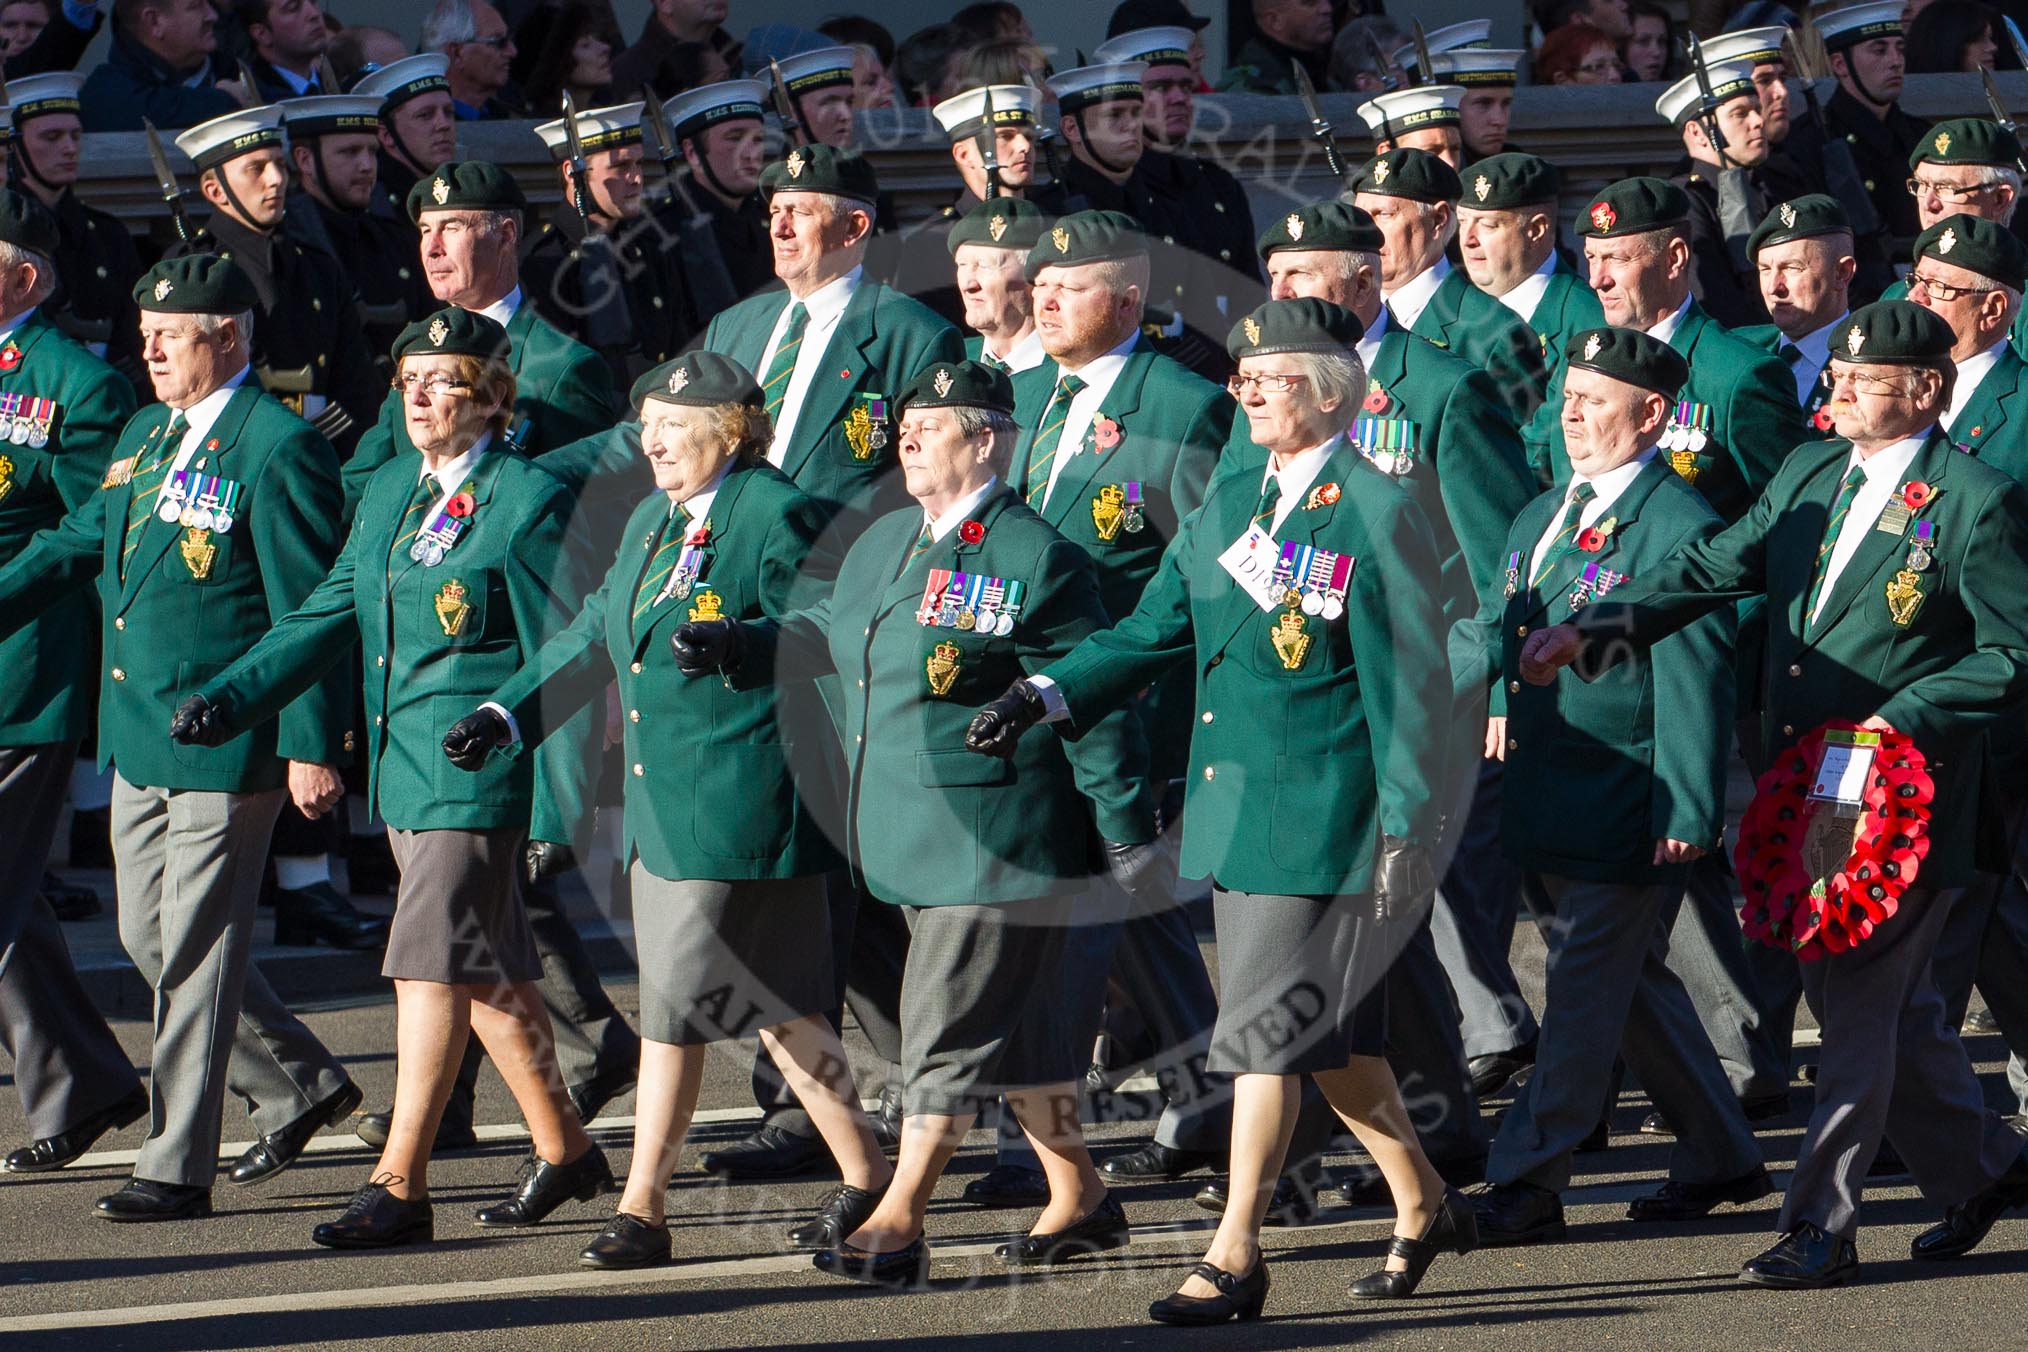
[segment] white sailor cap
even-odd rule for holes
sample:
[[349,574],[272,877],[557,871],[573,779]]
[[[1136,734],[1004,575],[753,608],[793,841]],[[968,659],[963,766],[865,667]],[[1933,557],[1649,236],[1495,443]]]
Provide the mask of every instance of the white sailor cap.
[[350,92],[380,99],[380,112],[384,117],[403,104],[421,95],[436,91],[449,92],[447,76],[449,57],[441,53],[425,53],[392,62],[371,72],[358,81]]
[[663,112],[671,135],[677,141],[695,136],[720,123],[742,119],[762,120],[766,89],[762,81],[755,79],[733,79],[705,85],[668,100]]
[[[1490,42],[1492,25],[1490,20],[1479,19],[1466,21],[1445,26],[1425,34],[1425,44],[1432,57],[1433,66],[1438,55],[1464,48],[1484,46]],[[1393,63],[1405,71],[1417,71],[1418,63],[1415,45],[1411,43],[1397,49],[1392,56]]]
[[177,135],[174,141],[191,159],[200,171],[215,168],[230,160],[264,147],[284,145],[281,107],[272,104],[238,111],[199,124]]
[[1700,49],[1707,63],[1737,62],[1742,61],[1754,65],[1768,64],[1784,61],[1783,42],[1789,30],[1784,26],[1776,25],[1722,33],[1701,43]]
[[1495,49],[1474,47],[1432,54],[1431,62],[1434,78],[1468,88],[1511,87],[1517,85],[1519,66],[1526,53],[1519,49]]
[[[643,140],[642,119],[644,101],[579,111],[575,120],[582,150],[587,154],[639,143]],[[559,118],[539,125],[534,129],[554,158],[560,162],[569,158],[570,150],[566,119]]]
[[1420,85],[1382,94],[1358,106],[1357,111],[1376,137],[1390,139],[1408,132],[1431,127],[1456,126],[1461,122],[1459,108],[1466,91],[1461,85]]
[[1835,52],[1878,38],[1902,36],[1904,32],[1901,16],[1904,8],[1902,0],[1877,0],[1877,2],[1842,8],[1817,16],[1814,25],[1827,50]]
[[85,77],[71,70],[38,74],[10,80],[6,86],[6,95],[13,122],[18,125],[34,117],[58,112],[81,113],[81,101],[79,93]]
[[1175,26],[1142,28],[1120,34],[1099,45],[1094,51],[1095,60],[1102,63],[1119,62],[1140,62],[1146,65],[1189,65],[1190,49],[1197,34],[1190,28]]
[[370,96],[346,95],[312,95],[286,100],[277,105],[281,109],[284,128],[291,138],[304,139],[336,134],[374,132],[380,124],[380,100]]
[[1074,68],[1049,77],[1046,84],[1057,99],[1062,113],[1068,115],[1098,104],[1128,98],[1142,98],[1142,83],[1147,63],[1136,61],[1093,64]]
[[[1714,101],[1718,105],[1740,96],[1757,96],[1752,77],[1753,65],[1745,60],[1707,64],[1707,71]],[[1697,115],[1700,106],[1701,92],[1697,76],[1693,73],[1670,86],[1655,102],[1656,112],[1679,128]]]
[[826,87],[852,83],[857,52],[851,46],[831,46],[816,49],[780,59],[777,64],[788,92],[798,98]]
[[935,105],[932,114],[953,143],[973,136],[985,126],[987,100],[990,95],[994,125],[1036,125],[1039,100],[1038,92],[1030,85],[1002,84],[969,89]]

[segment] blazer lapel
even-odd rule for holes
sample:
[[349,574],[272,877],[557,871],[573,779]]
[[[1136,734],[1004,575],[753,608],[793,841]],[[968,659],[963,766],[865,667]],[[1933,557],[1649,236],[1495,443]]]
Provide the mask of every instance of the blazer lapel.
[[[695,589],[707,586],[710,567],[730,531],[737,530],[734,513],[740,493],[751,477],[751,470],[736,468],[727,474],[714,497],[706,521],[712,531],[705,545]],[[652,608],[639,620],[636,635],[636,657],[658,624],[679,611],[687,612],[687,607],[678,603],[666,603]],[[635,592],[653,554],[647,552],[635,574]],[[631,593],[628,598],[630,609],[634,602]]]
[[2010,346],[1971,395],[1948,435],[1953,441],[1976,454],[1982,445],[1995,438],[2007,419],[2007,403],[2020,387],[2024,373],[2024,363]]
[[1144,337],[1137,342],[1098,411],[1122,424],[1123,444],[1108,451],[1099,451],[1089,429],[1065,428],[1064,436],[1078,432],[1078,452],[1065,463],[1041,514],[1050,525],[1060,530],[1080,505],[1087,503],[1087,490],[1105,462],[1124,449],[1124,439],[1136,435],[1126,419],[1138,411],[1145,381],[1156,356]]
[[[1575,608],[1570,605],[1571,593],[1587,567],[1597,565],[1603,570],[1616,561],[1624,561],[1624,535],[1664,477],[1675,473],[1659,455],[1651,459],[1624,492],[1602,514],[1599,521],[1614,520],[1615,527],[1596,553],[1578,552],[1567,557],[1531,591],[1528,613],[1530,617],[1554,611],[1554,619],[1567,618]],[[1548,528],[1545,521],[1537,531]]]
[[[465,530],[474,530],[492,496],[503,454],[513,454],[505,445],[496,440],[472,467],[467,480],[473,500],[473,508]],[[391,598],[396,584],[412,569],[424,566],[421,561],[412,559],[405,550],[391,561],[388,571],[387,595]],[[449,567],[454,563],[459,545],[454,542],[438,567]],[[447,495],[465,491],[464,485],[441,484],[441,490]],[[418,527],[436,510],[434,505],[419,518]]]
[[[779,466],[783,473],[795,478],[816,447],[843,418],[846,403],[858,387],[858,379],[872,363],[866,350],[877,339],[872,316],[878,286],[871,278],[863,278],[853,292],[827,344],[819,366],[808,385],[796,422],[795,441]],[[891,390],[884,392],[890,400],[896,392]],[[835,378],[829,373],[835,367],[839,373]]]
[[[1878,591],[1879,576],[1901,555],[1918,512],[1900,532],[1889,533],[1869,524],[1859,545],[1823,601],[1817,621],[1805,629],[1804,645],[1813,645],[1829,632],[1858,597]],[[1928,483],[1935,493],[1940,491],[1954,447],[1940,432],[1934,432],[1905,472],[1904,482],[1918,479]]]
[[[984,547],[998,519],[1019,498],[1004,482],[983,501],[968,519],[978,521],[984,530],[978,543],[968,543],[962,537],[962,526],[953,530],[912,563],[902,568],[899,574],[882,593],[874,618],[876,625],[900,604],[921,600],[930,570],[949,567],[953,572],[975,572],[972,560]],[[912,549],[915,538],[919,537],[920,527],[911,522],[911,531],[906,548]]]
[[[1230,582],[1230,594],[1212,630],[1218,641],[1200,653],[1222,651],[1234,641],[1251,615],[1263,612],[1257,601],[1235,582]],[[1303,502],[1298,502],[1284,519],[1277,541],[1313,544],[1318,534],[1329,525],[1336,512],[1336,502],[1307,507],[1308,489]],[[1260,492],[1259,481],[1250,475],[1227,481],[1236,484],[1228,509],[1230,525],[1213,540],[1212,547],[1219,553],[1244,534]],[[1360,470],[1360,452],[1342,435],[1336,448],[1330,453],[1312,483],[1311,490],[1335,483],[1341,486],[1340,502],[1345,481]]]
[[[188,467],[231,478],[225,463],[262,391],[250,371],[206,434],[205,442],[190,459]],[[178,539],[182,527],[164,522],[152,513],[139,525],[142,534],[122,583],[119,608],[123,612],[134,598],[144,577],[153,570]],[[243,515],[236,528],[249,529]],[[127,505],[131,510],[131,487]]]

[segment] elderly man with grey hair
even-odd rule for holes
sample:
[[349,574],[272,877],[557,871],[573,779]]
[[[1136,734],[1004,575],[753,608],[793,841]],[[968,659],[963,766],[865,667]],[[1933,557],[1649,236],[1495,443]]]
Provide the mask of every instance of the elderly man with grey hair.
[[508,25],[499,10],[484,0],[439,0],[422,22],[421,51],[442,53],[449,61],[447,72],[455,114],[460,121],[527,117],[529,111],[519,104],[510,87],[509,64],[518,53]]

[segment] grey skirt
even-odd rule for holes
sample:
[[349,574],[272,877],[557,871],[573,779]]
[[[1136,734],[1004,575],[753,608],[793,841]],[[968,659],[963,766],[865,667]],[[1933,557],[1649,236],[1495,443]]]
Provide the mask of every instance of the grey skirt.
[[1238,893],[1215,887],[1213,897],[1218,963],[1219,1006],[1206,1068],[1221,1073],[1299,1074],[1343,1069],[1354,1055],[1380,1055],[1384,1047],[1385,1013],[1382,980],[1392,960],[1394,938],[1373,918],[1371,896],[1315,897]]
[[520,891],[524,834],[521,830],[402,830],[389,827],[390,846],[399,871],[396,908],[381,973],[389,978],[449,983],[528,982],[541,978],[541,967]]
[[637,861],[631,869],[634,927],[640,976],[641,1036],[668,1045],[696,1045],[751,1036],[759,1030],[830,1009],[837,1002],[829,907],[823,876],[775,880],[667,880],[650,873]]

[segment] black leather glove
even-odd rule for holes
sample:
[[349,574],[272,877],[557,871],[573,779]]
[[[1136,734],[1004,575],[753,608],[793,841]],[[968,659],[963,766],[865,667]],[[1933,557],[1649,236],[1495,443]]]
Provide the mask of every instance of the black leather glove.
[[696,677],[737,666],[743,650],[743,643],[738,622],[730,620],[689,621],[677,627],[671,635],[671,646],[677,666],[685,677]]
[[489,754],[496,748],[508,745],[512,739],[512,732],[506,719],[495,709],[481,708],[457,721],[444,736],[442,746],[445,755],[457,767],[469,772],[477,772],[483,767]]
[[1374,882],[1376,918],[1383,921],[1413,920],[1421,915],[1433,900],[1436,887],[1433,865],[1425,847],[1390,836],[1384,836],[1375,869]]
[[173,714],[169,732],[171,739],[181,744],[208,747],[216,747],[229,740],[232,735],[224,725],[224,711],[201,695],[193,695],[184,701]]
[[1107,841],[1103,845],[1108,872],[1113,880],[1130,896],[1138,898],[1158,885],[1161,879],[1165,854],[1159,838],[1145,843],[1130,845]]
[[525,871],[528,882],[533,883],[558,876],[576,866],[574,851],[570,845],[537,840],[528,842],[524,855]]
[[1011,760],[1020,737],[1045,717],[1047,711],[1039,692],[1027,679],[1020,679],[1013,683],[1006,692],[979,711],[969,725],[965,739],[966,748],[980,754]]

